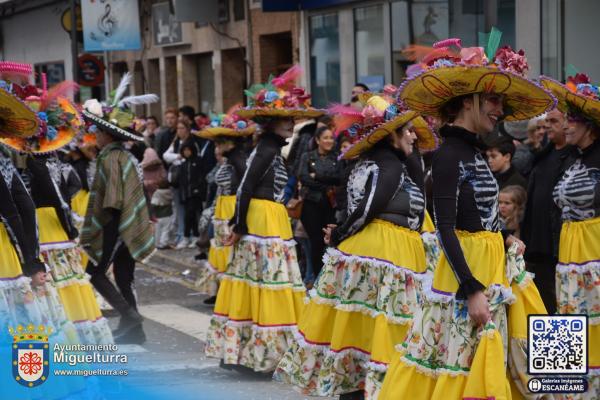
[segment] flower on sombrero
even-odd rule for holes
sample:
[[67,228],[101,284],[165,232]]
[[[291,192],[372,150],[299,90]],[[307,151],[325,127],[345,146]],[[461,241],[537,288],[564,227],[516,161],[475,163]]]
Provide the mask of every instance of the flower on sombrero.
[[486,47],[471,47],[463,48],[460,39],[449,39],[436,43],[430,53],[425,55],[421,63],[410,68],[413,73],[401,86],[399,92],[399,101],[404,103],[407,107],[422,114],[437,117],[441,116],[441,110],[447,102],[456,97],[482,93],[496,93],[504,96],[505,120],[510,121],[529,119],[553,109],[556,100],[549,92],[525,76],[529,67],[523,50],[515,51],[509,46],[499,47],[501,32],[494,28],[489,35]]
[[542,85],[552,92],[558,100],[558,108],[563,112],[582,117],[585,120],[590,121],[600,127],[600,87],[591,83],[589,76],[582,73],[577,73],[568,77],[567,81],[564,85],[554,79],[542,76],[540,79]]
[[308,118],[322,116],[326,111],[316,109],[311,106],[311,98],[310,94],[306,93],[305,89],[296,85],[296,82],[302,73],[302,69],[298,65],[294,65],[278,77],[270,77],[267,83],[263,84],[255,84],[245,91],[248,101],[248,106],[237,111],[238,116],[253,119],[259,117],[306,117]]
[[133,78],[132,74],[127,71],[117,87],[106,102],[101,102],[96,99],[90,99],[83,103],[83,116],[86,121],[97,126],[101,130],[107,132],[113,136],[125,140],[144,141],[143,136],[135,131],[135,115],[130,107],[136,105],[141,105],[150,104],[158,101],[158,96],[154,94],[148,94],[124,96]]
[[42,73],[42,92],[35,95],[30,95],[24,100],[28,107],[36,112],[39,122],[38,131],[32,136],[25,138],[19,137],[2,139],[2,143],[20,152],[39,154],[49,153],[60,149],[71,143],[78,134],[83,125],[83,121],[78,110],[68,97],[79,88],[77,84],[71,81],[65,81],[58,84],[48,90],[47,85],[46,75]]
[[245,137],[253,134],[256,128],[256,126],[253,121],[240,117],[236,112],[241,109],[241,105],[236,105],[229,110],[224,114],[211,114],[209,125],[197,132],[192,132],[197,136],[208,139],[213,140],[218,137]]
[[352,146],[340,157],[344,159],[349,159],[357,156],[368,150],[385,137],[408,123],[412,122],[418,137],[417,145],[425,151],[427,146],[431,146],[432,141],[437,148],[437,141],[433,132],[426,121],[420,117],[418,113],[414,111],[400,108],[381,96],[368,93],[359,96],[359,102],[364,102],[362,110],[357,110],[356,108],[342,105],[333,105],[328,108],[328,113],[333,116],[337,134],[343,134],[349,138]]

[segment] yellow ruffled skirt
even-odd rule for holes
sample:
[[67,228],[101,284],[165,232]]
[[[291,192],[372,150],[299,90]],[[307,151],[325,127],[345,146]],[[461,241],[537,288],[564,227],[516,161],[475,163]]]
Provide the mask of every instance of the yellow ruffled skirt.
[[564,398],[573,399],[600,399],[600,217],[591,219],[578,222],[565,222],[562,227],[560,238],[559,253],[559,262],[556,269],[557,312],[561,314],[583,314],[588,316],[588,392],[577,396],[572,395]]
[[[456,231],[467,262],[473,274],[486,288],[484,292],[489,302],[492,319],[485,327],[476,327],[469,318],[466,301],[455,300],[455,294],[459,285],[445,255],[441,256],[432,281],[424,289],[423,302],[415,314],[412,326],[403,344],[399,346],[386,376],[379,399],[432,399],[455,400],[466,398],[485,398],[512,399],[510,376],[507,366],[518,380],[514,385],[516,394],[520,390],[526,390],[521,383],[527,383],[525,353],[527,314],[546,312],[531,275],[525,271],[523,258],[516,255],[516,247],[511,248],[506,256],[501,233],[483,232],[472,233]],[[508,318],[506,306],[511,307]]]
[[51,327],[53,331],[52,340],[59,343],[74,344],[79,342],[79,338],[73,325],[66,317],[64,309],[54,288],[48,283],[37,288],[32,289],[30,278],[23,276],[20,262],[17,253],[4,224],[0,222],[0,329],[7,330],[9,326],[15,328],[19,325],[26,327],[30,325]]
[[212,318],[207,335],[205,351],[207,356],[222,359],[225,364],[237,364],[259,371],[272,371],[288,348],[292,345],[303,308],[303,300],[305,289],[302,282],[289,218],[285,207],[281,204],[271,201],[253,198],[250,203],[247,218],[248,234],[243,236],[234,247],[230,263],[222,277]]
[[69,320],[73,322],[83,343],[98,344],[113,343],[113,338],[107,320],[103,317],[97,303],[94,292],[85,271],[81,256],[81,251],[75,242],[69,240],[59,220],[54,207],[46,207],[37,209],[41,255],[50,269],[52,284],[57,290]]
[[227,246],[223,245],[223,241],[230,235],[231,231],[229,226],[229,222],[234,215],[235,211],[236,195],[219,196],[216,201],[213,220],[212,221],[214,229],[214,238],[211,239],[208,257],[208,261],[205,266],[200,272],[196,284],[197,287],[200,292],[213,296],[217,293],[220,278],[227,268],[232,252],[232,246]]
[[299,325],[297,339],[279,364],[275,375],[275,379],[298,386],[305,395],[332,396],[364,389],[367,398],[376,398],[394,351],[394,346],[404,340],[421,296],[421,281],[426,277],[426,265],[424,249],[419,233],[376,218],[359,232],[343,241],[336,249],[329,248],[324,258],[324,267],[310,295],[309,301]]

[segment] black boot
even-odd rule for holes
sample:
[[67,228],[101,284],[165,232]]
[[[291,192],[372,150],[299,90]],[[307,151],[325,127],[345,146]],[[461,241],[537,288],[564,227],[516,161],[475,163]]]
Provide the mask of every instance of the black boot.
[[364,400],[364,392],[363,390],[359,390],[354,392],[342,394],[339,396],[339,400]]
[[114,340],[116,344],[136,344],[140,345],[146,342],[146,336],[143,327],[142,323],[132,326],[128,329],[123,331],[123,333],[114,336]]
[[214,305],[216,302],[216,296],[211,296],[203,301],[203,304],[208,305]]
[[116,338],[125,334],[129,331],[138,327],[142,327],[143,318],[135,309],[131,308],[124,314],[122,314],[118,327],[112,333],[116,341]]

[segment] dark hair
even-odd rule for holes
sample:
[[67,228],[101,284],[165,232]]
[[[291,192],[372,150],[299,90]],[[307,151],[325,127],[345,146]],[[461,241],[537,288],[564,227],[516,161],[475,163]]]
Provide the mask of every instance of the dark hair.
[[207,114],[206,114],[203,112],[199,112],[194,116],[204,118],[208,118]]
[[185,105],[181,107],[180,106],[179,111],[180,113],[186,116],[191,120],[193,120],[195,115],[195,111],[193,107],[188,105]]
[[181,144],[180,148],[180,152],[181,156],[184,156],[184,150],[186,149],[190,149],[192,153],[192,157],[196,157],[197,153],[195,144],[194,140],[191,138]]
[[487,149],[491,150],[495,149],[500,153],[503,155],[510,154],[512,160],[513,157],[516,150],[515,146],[511,140],[501,139],[490,144],[489,148]]
[[189,122],[182,118],[178,118],[177,123],[177,125],[180,124],[184,125],[187,129],[189,131],[191,130],[191,126]]
[[318,118],[318,123],[320,123],[324,124],[328,126],[332,126],[333,123],[333,119],[331,115],[326,114]]
[[356,82],[358,83],[355,83],[353,87],[360,87],[364,89],[366,91],[370,91],[369,87],[365,84],[360,82]]
[[320,139],[324,132],[327,131],[331,131],[331,129],[327,126],[323,126],[318,128],[317,129],[315,132],[313,138],[314,136],[315,141],[317,140],[315,139]]
[[473,95],[461,95],[463,96],[458,96],[451,99],[444,104],[440,109],[441,118],[443,123],[453,123],[460,111],[463,107],[463,103],[464,99],[471,97]]
[[146,121],[151,120],[153,120],[158,126],[159,122],[158,124],[158,119],[156,117],[152,116],[148,116],[146,119]]

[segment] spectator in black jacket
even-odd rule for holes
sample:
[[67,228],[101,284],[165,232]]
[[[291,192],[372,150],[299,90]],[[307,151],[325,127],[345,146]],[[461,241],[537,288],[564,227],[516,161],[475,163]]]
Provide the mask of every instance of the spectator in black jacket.
[[548,139],[550,143],[535,156],[532,171],[529,178],[528,193],[524,219],[521,229],[521,238],[526,244],[525,259],[527,263],[527,269],[535,274],[534,280],[549,313],[554,313],[556,309],[555,276],[555,269],[558,258],[558,247],[560,232],[562,225],[560,211],[555,205],[552,194],[555,186],[564,172],[574,160],[573,147],[566,145],[565,132],[567,125],[564,114],[556,108],[547,114],[546,118]]
[[186,140],[180,147],[180,153],[184,161],[180,166],[178,179],[180,200],[184,206],[185,213],[184,222],[184,239],[178,244],[177,248],[183,248],[185,247],[194,248],[199,235],[198,228],[198,222],[200,214],[202,210],[202,203],[206,196],[206,180],[199,178],[205,176],[208,171],[205,171],[197,152],[197,148],[193,140]]
[[[158,154],[159,158],[163,159],[163,155],[167,150],[175,138],[178,115],[177,109],[173,108],[168,108],[164,114],[164,126],[160,128],[159,132],[155,135],[154,144],[154,148]],[[165,168],[169,167],[165,161]]]
[[511,164],[513,156],[515,152],[515,146],[509,138],[502,138],[493,143],[486,151],[488,163],[498,183],[500,190],[507,186],[516,185],[523,187],[525,190],[527,187],[527,181]]
[[335,222],[335,194],[334,187],[340,183],[340,165],[337,159],[337,153],[334,149],[335,141],[332,131],[327,127],[320,127],[315,133],[316,149],[306,153],[301,157],[299,178],[303,187],[302,196],[304,200],[301,218],[302,223],[307,233],[311,243],[311,257],[315,276],[318,276],[323,264],[322,260],[325,249],[323,238],[323,230],[327,225]]

